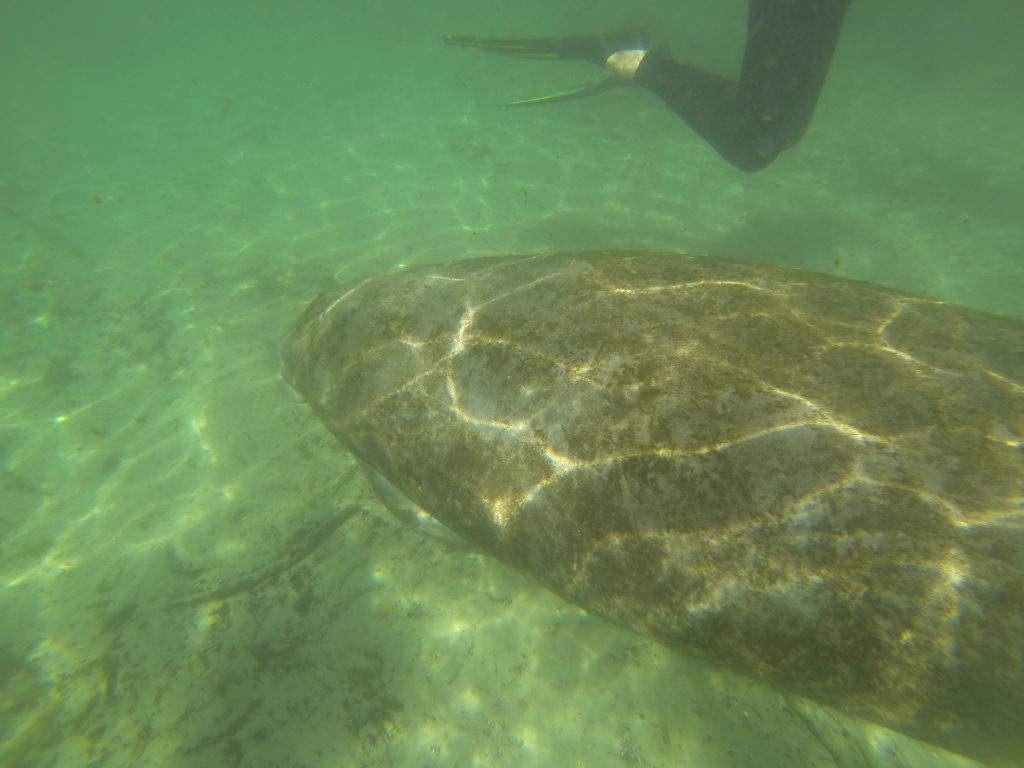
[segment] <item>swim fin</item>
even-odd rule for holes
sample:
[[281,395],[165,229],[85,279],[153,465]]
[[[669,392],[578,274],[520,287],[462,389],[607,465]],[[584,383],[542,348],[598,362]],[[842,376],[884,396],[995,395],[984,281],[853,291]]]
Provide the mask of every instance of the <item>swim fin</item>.
[[599,94],[616,87],[620,87],[629,84],[618,77],[613,75],[597,81],[567,90],[541,96],[524,98],[501,104],[500,106],[509,107],[535,106],[580,99]]
[[515,57],[540,59],[585,60],[602,67],[611,54],[620,50],[649,48],[649,31],[647,25],[614,32],[579,36],[536,38],[498,38],[450,35],[441,36],[445,45],[474,48],[488,52]]
[[[442,38],[445,45],[478,49],[486,52],[515,57],[548,60],[585,60],[605,68],[609,56],[618,51],[632,49],[645,49],[649,47],[648,27],[642,26],[611,33],[564,37],[534,38],[498,38],[446,35]],[[613,75],[587,84],[543,96],[523,98],[500,105],[510,107],[533,106],[575,100],[595,95],[629,83],[617,76]]]

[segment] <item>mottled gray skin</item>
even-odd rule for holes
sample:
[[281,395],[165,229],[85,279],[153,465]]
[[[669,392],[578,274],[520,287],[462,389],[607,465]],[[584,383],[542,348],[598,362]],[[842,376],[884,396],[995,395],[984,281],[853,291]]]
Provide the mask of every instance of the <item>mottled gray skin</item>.
[[669,254],[601,252],[468,260],[377,275],[317,299],[293,327],[282,349],[286,377],[343,444],[441,522],[573,602],[659,641],[948,748],[996,763],[1020,764],[1024,739],[1024,323],[853,281],[790,269]]

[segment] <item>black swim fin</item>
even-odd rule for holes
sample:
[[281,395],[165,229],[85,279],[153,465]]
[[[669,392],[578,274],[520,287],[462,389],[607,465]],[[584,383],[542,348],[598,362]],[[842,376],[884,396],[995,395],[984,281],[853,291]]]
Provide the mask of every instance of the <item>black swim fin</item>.
[[[618,51],[633,49],[647,49],[649,45],[649,34],[646,25],[616,32],[581,36],[538,38],[498,38],[444,35],[442,39],[446,45],[473,48],[492,53],[522,58],[550,60],[585,60],[605,68],[609,56]],[[594,82],[546,95],[520,99],[501,105],[512,107],[544,105],[589,97],[628,83],[621,78],[613,75]]]
[[502,55],[525,58],[557,60],[584,60],[603,67],[611,54],[620,50],[649,48],[649,31],[646,25],[615,32],[565,37],[530,38],[498,38],[452,35],[442,35],[443,42],[448,46],[468,47]]
[[599,94],[616,87],[620,87],[629,84],[618,77],[613,75],[594,82],[566,90],[541,96],[524,98],[498,105],[505,107],[514,107],[535,106],[580,99]]

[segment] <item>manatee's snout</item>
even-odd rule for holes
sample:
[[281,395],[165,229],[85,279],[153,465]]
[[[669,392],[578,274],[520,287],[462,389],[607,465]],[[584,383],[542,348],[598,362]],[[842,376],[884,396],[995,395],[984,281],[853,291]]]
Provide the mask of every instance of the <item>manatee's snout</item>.
[[276,371],[282,390],[289,399],[299,402],[306,401],[307,384],[309,369],[307,351],[312,341],[311,337],[314,333],[315,320],[322,310],[324,303],[328,298],[326,294],[313,301],[292,325],[276,345],[272,353],[272,364]]
[[268,359],[270,367],[275,373],[275,385],[281,394],[290,401],[298,403],[305,402],[305,397],[293,386],[290,372],[293,368],[288,362],[285,353],[290,334],[275,342],[268,342]]
[[339,322],[329,311],[339,303],[339,291],[323,293],[311,303],[289,329],[277,346],[274,363],[282,383],[292,390],[294,399],[308,403],[316,399],[315,367],[324,363],[322,356],[324,352],[322,338],[338,332]]
[[299,325],[297,321],[274,345],[271,362],[276,372],[277,376],[284,384],[297,393],[298,391],[295,382],[297,372],[298,360],[296,336]]

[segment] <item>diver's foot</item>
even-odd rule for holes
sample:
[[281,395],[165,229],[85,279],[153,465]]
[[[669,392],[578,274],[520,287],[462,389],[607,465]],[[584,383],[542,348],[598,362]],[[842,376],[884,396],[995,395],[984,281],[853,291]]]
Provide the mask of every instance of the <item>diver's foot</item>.
[[606,68],[615,75],[628,82],[632,82],[636,72],[648,51],[644,49],[630,49],[617,51],[611,54],[607,59],[605,63]]

